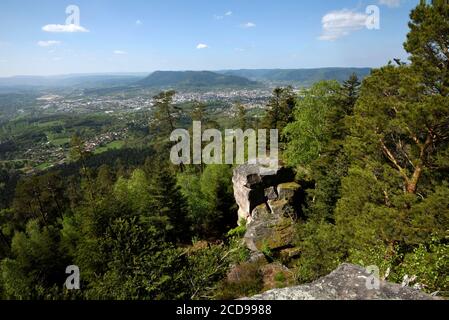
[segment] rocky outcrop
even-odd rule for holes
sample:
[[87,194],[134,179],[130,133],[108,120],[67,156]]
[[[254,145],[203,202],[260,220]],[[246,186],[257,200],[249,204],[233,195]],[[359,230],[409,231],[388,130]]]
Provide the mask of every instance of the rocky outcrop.
[[269,250],[281,250],[290,247],[293,239],[293,230],[298,211],[296,207],[298,203],[297,199],[300,190],[300,186],[294,182],[294,173],[289,169],[281,167],[276,170],[266,170],[263,166],[252,164],[247,164],[241,166],[234,170],[233,181],[234,195],[239,208],[238,218],[240,225],[243,220],[246,224],[247,229],[244,239],[248,248],[254,252],[263,252]]
[[277,190],[277,186],[282,183],[293,181],[294,175],[291,170],[281,167],[276,170],[267,169],[263,166],[255,164],[246,164],[240,166],[234,170],[233,180],[234,194],[235,199],[239,207],[239,224],[242,219],[248,222],[251,220],[253,210],[259,205],[268,201],[266,200],[276,200],[278,197]]
[[363,268],[355,265],[347,264],[343,264],[330,274],[312,283],[298,286],[280,289],[275,289],[243,300],[432,300],[437,298],[415,289],[397,284],[381,281],[377,287],[368,284],[373,284],[370,280],[372,276]]
[[[298,216],[303,190],[294,180],[294,175],[292,171],[281,167],[275,171],[266,170],[260,165],[247,164],[234,169],[233,182],[235,199],[239,207],[239,224],[246,223],[246,231],[244,238],[246,245],[252,252],[250,259],[246,263],[232,267],[228,275],[228,283],[238,282],[246,278],[250,279],[253,272],[262,276],[264,290],[291,285],[294,281],[294,273],[283,264],[290,265],[301,253],[301,249],[293,245],[295,222]],[[373,276],[361,267],[349,264],[343,264],[330,274],[309,284],[281,289],[274,289],[247,299],[252,300],[420,300],[437,299],[432,296],[412,288],[379,280],[373,286]]]

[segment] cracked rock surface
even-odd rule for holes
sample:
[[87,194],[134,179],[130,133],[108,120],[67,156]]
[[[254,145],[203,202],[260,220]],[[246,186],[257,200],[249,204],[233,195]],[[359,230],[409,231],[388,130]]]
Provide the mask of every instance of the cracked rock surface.
[[380,281],[378,288],[374,288],[368,285],[372,276],[362,267],[350,264],[343,264],[330,274],[309,284],[280,289],[274,289],[250,298],[245,298],[242,300],[437,300],[437,298],[415,289],[384,281]]
[[233,179],[234,195],[239,208],[239,224],[243,221],[246,223],[247,229],[244,239],[247,246],[252,252],[260,252],[268,248],[271,250],[281,250],[290,247],[293,240],[294,228],[294,222],[297,216],[297,211],[295,207],[297,204],[296,197],[300,188],[298,184],[294,182],[294,173],[289,169],[281,167],[276,170],[264,170],[264,167],[252,164],[240,165],[234,172]]

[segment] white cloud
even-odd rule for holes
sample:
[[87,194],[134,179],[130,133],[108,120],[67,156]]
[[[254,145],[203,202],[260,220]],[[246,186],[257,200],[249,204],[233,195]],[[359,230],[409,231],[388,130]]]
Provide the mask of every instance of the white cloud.
[[215,13],[214,18],[214,19],[219,20],[221,20],[225,18],[226,17],[230,17],[233,13],[232,11],[228,11],[226,12],[222,15],[216,15]]
[[252,22],[248,22],[242,25],[244,28],[252,28],[256,27],[256,24]]
[[401,0],[379,0],[379,4],[381,5],[385,5],[391,8],[395,7],[399,7],[401,3]]
[[117,55],[126,55],[127,53],[127,52],[120,50],[114,50],[113,53]]
[[58,24],[49,24],[42,27],[42,31],[57,33],[67,33],[84,32],[88,32],[90,31],[80,25],[72,24],[68,24],[64,25]]
[[61,44],[61,42],[59,41],[53,40],[50,40],[46,41],[38,41],[37,44],[38,46],[43,47],[49,47]]
[[366,14],[345,9],[342,10],[330,12],[323,16],[322,21],[322,26],[323,32],[319,39],[326,41],[332,41],[345,36],[351,33],[351,32],[359,30],[365,27],[367,22],[368,16]]
[[197,45],[196,48],[199,49],[204,49],[208,48],[208,45],[206,44],[201,43]]
[[141,25],[144,23],[140,20],[136,20],[135,24],[137,25]]

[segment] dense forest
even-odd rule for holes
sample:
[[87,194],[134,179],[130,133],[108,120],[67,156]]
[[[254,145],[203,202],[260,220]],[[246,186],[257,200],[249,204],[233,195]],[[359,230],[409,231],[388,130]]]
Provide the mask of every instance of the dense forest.
[[[99,156],[85,150],[83,140],[75,134],[70,141],[71,163],[34,175],[20,175],[7,168],[0,168],[0,299],[231,299],[255,294],[265,289],[257,266],[249,260],[250,253],[241,240],[246,226],[237,226],[237,211],[232,188],[232,165],[201,165],[173,166],[169,160],[171,144],[168,138],[172,129],[198,119],[206,127],[217,127],[202,103],[196,103],[188,114],[173,103],[174,91],[166,91],[154,97],[154,111],[148,124],[152,143],[144,148],[105,152]],[[297,94],[291,87],[274,89],[263,120],[249,116],[241,105],[235,106],[234,126],[241,128],[261,127],[281,130],[282,161],[296,171],[296,178],[307,194],[296,225],[295,244],[302,254],[290,265],[294,283],[310,282],[328,273],[345,261],[365,266],[378,265],[383,278],[400,283],[405,275],[414,276],[424,291],[449,297],[449,7],[441,0],[432,5],[422,2],[411,12],[410,31],[403,46],[410,55],[410,62],[396,61],[374,71],[361,83],[355,74],[344,82],[330,81],[319,82]],[[65,270],[68,265],[77,265],[81,273],[81,290],[68,290],[63,286],[67,276]],[[240,268],[241,276],[236,282],[225,275],[232,266]],[[278,286],[291,284],[279,278]]]

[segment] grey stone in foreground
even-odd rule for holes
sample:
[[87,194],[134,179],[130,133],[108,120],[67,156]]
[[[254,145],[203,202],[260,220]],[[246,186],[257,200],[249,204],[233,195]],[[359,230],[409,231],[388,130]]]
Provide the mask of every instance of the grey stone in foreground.
[[370,275],[365,269],[359,266],[348,264],[343,264],[330,274],[312,283],[298,286],[281,289],[276,289],[248,298],[242,300],[436,300],[437,298],[409,287],[403,287],[400,285],[381,281],[379,288],[370,290],[367,285]]

